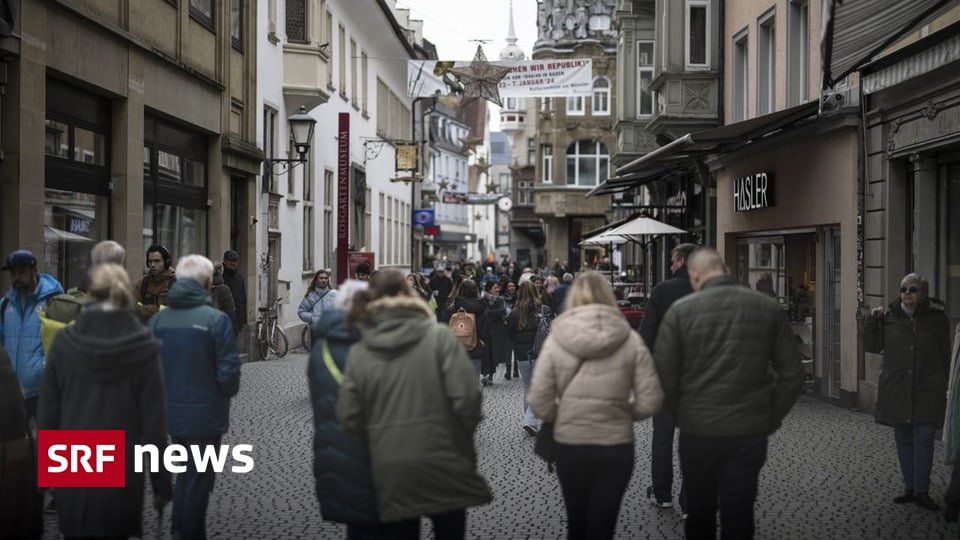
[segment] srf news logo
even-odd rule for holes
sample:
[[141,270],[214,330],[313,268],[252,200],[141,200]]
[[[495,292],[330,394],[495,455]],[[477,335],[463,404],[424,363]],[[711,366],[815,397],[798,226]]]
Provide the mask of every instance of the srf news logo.
[[[124,430],[39,430],[37,439],[38,445],[38,487],[86,487],[118,488],[125,487],[127,465],[125,434]],[[134,446],[132,458],[135,472],[140,473],[146,470],[157,473],[161,465],[170,473],[181,473],[187,470],[186,462],[191,461],[201,473],[209,468],[218,473],[225,471],[228,454],[236,463],[229,469],[234,473],[247,473],[253,470],[254,462],[251,456],[252,446],[247,444],[211,446],[169,444],[161,454],[157,447],[151,444]]]

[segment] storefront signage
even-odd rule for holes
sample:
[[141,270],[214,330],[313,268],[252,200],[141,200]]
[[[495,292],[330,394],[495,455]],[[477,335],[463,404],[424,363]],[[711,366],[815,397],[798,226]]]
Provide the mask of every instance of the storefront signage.
[[88,235],[90,231],[90,220],[74,217],[70,218],[69,232],[84,235]]
[[338,172],[337,195],[337,267],[336,272],[337,282],[341,283],[347,279],[348,273],[348,259],[347,255],[349,234],[349,187],[350,165],[350,130],[349,113],[338,113]]
[[734,179],[734,191],[733,195],[735,211],[742,212],[771,207],[775,206],[773,175],[765,172],[760,172]]

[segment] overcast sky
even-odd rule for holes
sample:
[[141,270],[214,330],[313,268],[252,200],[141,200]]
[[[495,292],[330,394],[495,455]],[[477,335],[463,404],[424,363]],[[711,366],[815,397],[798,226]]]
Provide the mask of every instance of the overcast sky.
[[[500,51],[506,46],[510,6],[510,0],[397,0],[397,6],[411,9],[411,18],[423,20],[424,24],[424,37],[435,44],[440,60],[471,60],[474,56],[478,43],[470,40],[488,40],[483,45],[484,52],[490,61],[498,60]],[[537,34],[536,16],[537,0],[513,0],[514,23],[519,45],[529,59]]]
[[[500,52],[506,47],[511,0],[397,0],[397,7],[411,9],[411,18],[422,20],[424,24],[424,37],[436,45],[440,60],[473,60],[478,43],[471,40],[487,40],[483,45],[483,50],[488,60],[494,62],[498,60]],[[518,46],[523,50],[527,59],[531,57],[533,46],[537,38],[537,0],[513,0],[514,23]],[[489,104],[491,121],[490,130],[499,131],[499,109],[493,104]]]

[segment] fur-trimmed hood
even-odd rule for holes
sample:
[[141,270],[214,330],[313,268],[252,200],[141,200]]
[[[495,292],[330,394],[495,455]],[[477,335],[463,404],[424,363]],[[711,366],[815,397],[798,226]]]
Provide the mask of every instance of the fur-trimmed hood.
[[370,320],[361,326],[362,339],[371,350],[387,352],[392,356],[421,341],[427,334],[429,327],[437,324],[434,313],[421,298],[409,296],[382,297],[368,304],[367,309],[371,314]]

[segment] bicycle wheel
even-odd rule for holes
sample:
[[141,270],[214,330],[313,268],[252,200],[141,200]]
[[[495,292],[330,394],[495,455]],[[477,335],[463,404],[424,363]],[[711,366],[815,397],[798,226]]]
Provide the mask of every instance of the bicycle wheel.
[[268,359],[270,351],[270,344],[266,334],[266,326],[260,321],[257,326],[257,349],[260,356],[260,360],[264,361]]
[[271,342],[271,349],[278,358],[283,358],[288,352],[289,345],[285,334],[277,323],[273,328],[273,334]]
[[310,352],[312,348],[312,338],[311,334],[310,325],[308,324],[304,326],[304,327],[301,333],[301,343],[306,352]]

